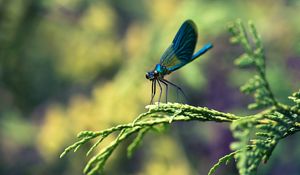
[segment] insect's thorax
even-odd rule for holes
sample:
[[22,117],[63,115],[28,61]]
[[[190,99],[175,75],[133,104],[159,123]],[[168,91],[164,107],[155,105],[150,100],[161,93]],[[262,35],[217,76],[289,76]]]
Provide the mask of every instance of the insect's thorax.
[[170,73],[166,67],[161,65],[162,64],[158,64],[156,65],[154,70],[156,70],[161,76],[162,74],[162,76]]

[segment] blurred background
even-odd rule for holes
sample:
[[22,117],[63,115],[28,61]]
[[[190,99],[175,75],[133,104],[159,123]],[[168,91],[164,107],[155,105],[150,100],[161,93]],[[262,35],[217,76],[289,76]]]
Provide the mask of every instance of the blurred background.
[[[0,162],[0,174],[13,175],[56,175],[82,174],[83,168],[89,157],[85,157],[86,147],[81,148],[76,154],[70,154],[59,160],[59,155],[65,147],[76,141],[76,134],[83,130],[101,130],[118,124],[130,122],[140,113],[147,110],[143,107],[150,102],[151,83],[145,79],[145,72],[153,69],[163,52],[169,45],[184,20],[191,19],[197,24],[199,33],[197,49],[207,42],[213,42],[214,48],[191,64],[166,77],[183,88],[188,98],[186,103],[198,106],[205,106],[219,110],[241,114],[250,114],[256,112],[245,109],[252,99],[240,93],[238,87],[254,74],[248,70],[240,70],[233,66],[233,60],[242,53],[242,49],[229,43],[229,36],[226,27],[229,22],[240,18],[246,22],[250,19],[254,21],[266,47],[268,78],[275,95],[281,102],[291,103],[286,97],[300,87],[300,27],[299,18],[300,2],[296,0],[261,1],[257,0],[248,1],[194,0],[133,0],[129,1],[119,0],[105,1],[97,0],[0,0]],[[126,158],[126,147],[130,142],[128,141],[121,145],[109,160],[105,170],[108,175],[175,175],[206,174],[212,165],[222,156],[230,152],[229,147],[232,137],[227,124],[193,123],[175,123],[162,134],[152,133],[148,134],[140,147],[131,159]],[[259,174],[276,175],[286,174],[300,175],[300,142],[299,135],[294,135],[279,144],[269,162],[260,166]],[[233,162],[217,170],[218,175],[238,174]],[[176,89],[170,91],[170,101],[176,102]]]

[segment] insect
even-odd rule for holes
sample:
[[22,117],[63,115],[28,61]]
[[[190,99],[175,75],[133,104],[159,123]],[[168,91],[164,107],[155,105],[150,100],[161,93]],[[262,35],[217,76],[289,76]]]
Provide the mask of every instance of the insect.
[[186,20],[181,26],[171,44],[166,50],[160,59],[159,65],[158,63],[153,70],[146,73],[146,78],[152,82],[152,91],[150,104],[152,104],[156,93],[156,83],[158,84],[160,89],[159,102],[161,98],[162,92],[162,87],[161,83],[166,86],[166,101],[167,103],[168,91],[168,84],[174,87],[178,90],[185,96],[184,92],[180,87],[169,81],[163,78],[164,76],[169,74],[178,69],[189,63],[206,52],[214,46],[211,43],[205,44],[206,45],[193,55],[197,40],[197,28],[195,24],[192,20]]

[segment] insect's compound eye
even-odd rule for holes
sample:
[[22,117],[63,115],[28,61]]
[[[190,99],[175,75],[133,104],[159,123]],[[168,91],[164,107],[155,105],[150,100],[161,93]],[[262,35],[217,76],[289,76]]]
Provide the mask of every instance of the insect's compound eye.
[[149,77],[149,73],[146,73],[145,75],[146,79],[147,79],[151,78]]
[[159,74],[155,69],[154,74],[156,76]]

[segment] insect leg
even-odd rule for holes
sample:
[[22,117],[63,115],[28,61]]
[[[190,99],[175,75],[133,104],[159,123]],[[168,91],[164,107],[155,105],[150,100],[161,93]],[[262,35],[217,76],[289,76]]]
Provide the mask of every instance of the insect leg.
[[159,84],[160,92],[159,98],[158,102],[160,102],[162,94],[162,87],[159,80],[157,80],[158,86]]
[[163,83],[166,87],[166,104],[168,102],[168,98],[167,100],[168,96],[168,84],[161,78],[158,80]]
[[152,83],[152,91],[150,104],[153,104],[153,100],[155,96],[156,92],[156,80],[153,80]]
[[178,91],[178,90],[182,93],[185,99],[187,99],[187,97],[184,92],[180,87],[173,83],[165,79],[163,79],[163,81],[173,86],[177,89],[177,93]]
[[151,99],[150,104],[152,104],[152,102],[154,95],[154,82],[152,80],[151,84],[152,82],[151,87],[152,85],[151,90]]

